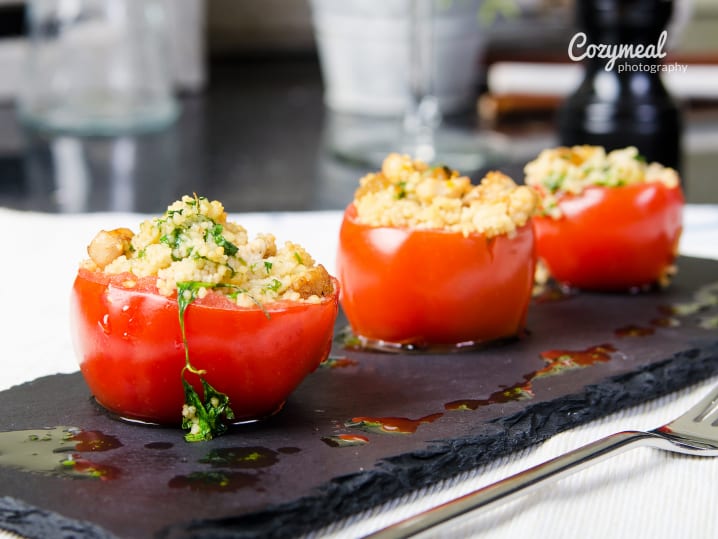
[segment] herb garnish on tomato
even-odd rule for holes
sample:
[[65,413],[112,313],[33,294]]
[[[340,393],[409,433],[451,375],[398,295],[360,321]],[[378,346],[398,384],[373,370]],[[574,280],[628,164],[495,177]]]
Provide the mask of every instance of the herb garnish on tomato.
[[99,232],[88,248],[89,259],[82,262],[73,286],[71,308],[74,339],[82,373],[98,404],[127,420],[165,424],[181,424],[187,431],[187,441],[207,440],[224,432],[228,421],[254,421],[277,413],[294,389],[329,353],[338,304],[337,282],[300,245],[290,242],[278,247],[272,234],[260,234],[251,241],[243,227],[228,220],[221,203],[197,196],[185,197],[171,205],[163,216],[143,222],[137,235],[127,228]]
[[[209,440],[216,436],[223,434],[227,429],[226,425],[222,422],[222,417],[228,420],[234,419],[234,414],[229,404],[229,399],[226,395],[215,390],[203,377],[205,370],[197,369],[191,365],[185,327],[185,313],[188,306],[196,299],[198,290],[214,286],[214,283],[192,282],[177,282],[177,297],[179,316],[179,321],[185,356],[185,365],[181,372],[181,376],[185,395],[185,403],[182,409],[182,428],[189,431],[185,435],[185,441],[192,442]],[[203,388],[204,402],[199,396],[192,386],[185,378],[186,370],[199,376]]]

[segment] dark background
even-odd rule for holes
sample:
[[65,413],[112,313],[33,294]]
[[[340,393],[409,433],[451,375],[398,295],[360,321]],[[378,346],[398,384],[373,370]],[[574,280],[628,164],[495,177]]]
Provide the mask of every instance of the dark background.
[[[338,114],[327,109],[323,102],[323,84],[306,3],[293,3],[295,14],[263,18],[261,9],[264,4],[268,15],[280,13],[277,0],[263,4],[244,0],[236,3],[215,0],[208,3],[207,26],[207,85],[203,90],[180,95],[181,114],[177,122],[161,132],[105,138],[82,138],[49,135],[32,131],[19,124],[13,103],[0,103],[0,207],[55,212],[118,211],[160,212],[180,195],[194,192],[223,201],[228,211],[310,210],[343,208],[350,199],[359,177],[374,167],[350,163],[336,155],[336,147],[357,132],[386,127],[388,120]],[[714,172],[718,164],[718,89],[715,101],[682,102],[685,124],[683,177],[689,203],[718,203],[718,181]],[[496,166],[521,182],[523,165],[543,148],[556,144],[554,112],[550,106],[488,121],[474,109],[447,119],[447,123],[497,131],[509,137],[511,150]],[[562,30],[547,29],[539,40],[540,29],[523,38],[520,31],[495,34],[490,41],[485,63],[517,57],[543,60],[565,55],[566,38],[572,31],[569,2],[565,2]],[[22,33],[23,20],[21,7],[3,8],[0,2],[0,36]],[[487,89],[477,81],[477,98]],[[470,173],[478,181],[483,171]],[[688,38],[697,33],[687,29]]]

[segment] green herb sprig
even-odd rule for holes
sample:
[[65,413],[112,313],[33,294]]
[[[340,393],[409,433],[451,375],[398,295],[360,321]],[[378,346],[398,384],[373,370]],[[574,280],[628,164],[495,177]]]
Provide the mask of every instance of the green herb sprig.
[[[180,326],[185,356],[185,365],[181,372],[181,376],[185,395],[185,403],[182,410],[182,428],[189,431],[184,435],[187,442],[207,441],[226,432],[227,427],[223,420],[234,420],[234,414],[230,406],[228,396],[214,389],[203,377],[206,372],[191,365],[185,327],[185,313],[188,307],[197,297],[200,290],[204,288],[214,288],[217,284],[198,281],[184,281],[177,283],[177,296]],[[202,400],[193,387],[186,379],[186,371],[198,375],[203,388],[204,401]]]
[[214,240],[215,244],[223,248],[225,253],[229,256],[235,255],[238,251],[238,247],[226,239],[222,234],[223,230],[223,225],[217,223],[209,229],[208,233],[212,238]]

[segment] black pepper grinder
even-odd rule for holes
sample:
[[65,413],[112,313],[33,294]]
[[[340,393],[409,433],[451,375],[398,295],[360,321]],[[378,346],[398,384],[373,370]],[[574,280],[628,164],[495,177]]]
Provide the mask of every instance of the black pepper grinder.
[[582,57],[585,67],[585,76],[578,89],[564,101],[558,112],[559,137],[561,145],[590,144],[604,146],[608,150],[634,145],[648,161],[656,161],[679,170],[681,165],[681,112],[661,80],[661,56],[665,56],[666,27],[673,12],[673,0],[576,0],[577,21],[583,32],[575,34],[569,46],[569,54],[575,58]]

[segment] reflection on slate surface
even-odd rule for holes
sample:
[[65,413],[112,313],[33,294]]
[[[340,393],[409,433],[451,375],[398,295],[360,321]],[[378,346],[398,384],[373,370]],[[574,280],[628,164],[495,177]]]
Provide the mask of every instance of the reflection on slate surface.
[[[53,512],[78,521],[88,521],[120,537],[215,537],[218,532],[241,532],[242,537],[267,537],[305,532],[424,485],[443,479],[544,439],[560,431],[679,388],[718,372],[717,261],[683,258],[677,279],[668,290],[629,296],[614,294],[546,294],[534,303],[529,315],[528,336],[510,343],[475,352],[446,355],[379,354],[335,347],[333,359],[306,379],[279,414],[261,423],[233,428],[229,434],[208,443],[186,444],[179,430],[133,426],[110,419],[92,401],[80,374],[50,376],[0,393],[0,453],[9,454],[9,431],[62,426],[76,427],[66,441],[33,439],[31,444],[48,443],[64,464],[60,469],[30,472],[22,463],[12,466],[0,456],[0,482],[9,499],[0,499],[0,525],[36,537],[41,526],[59,525]],[[49,512],[12,510],[17,499]]]

